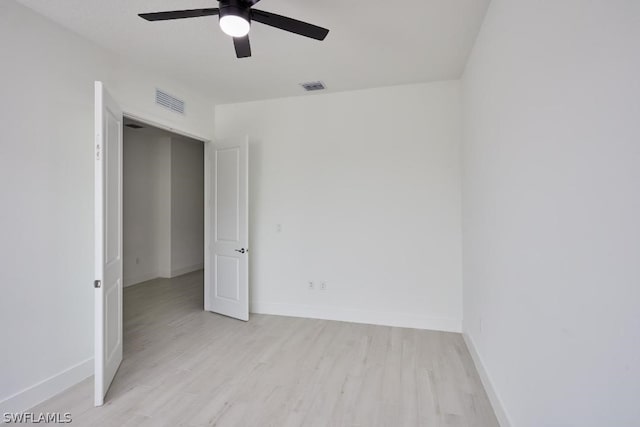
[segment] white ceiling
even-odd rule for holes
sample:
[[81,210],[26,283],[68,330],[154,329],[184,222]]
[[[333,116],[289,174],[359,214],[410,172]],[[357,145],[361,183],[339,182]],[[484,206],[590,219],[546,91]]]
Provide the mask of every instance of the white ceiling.
[[250,35],[253,57],[236,59],[231,38],[221,33],[216,16],[159,22],[147,22],[138,17],[137,13],[196,8],[217,7],[216,0],[17,0],[23,4],[94,42],[146,66],[159,69],[165,73],[211,95],[219,103],[226,103],[306,94],[297,83],[322,80],[330,91],[337,91],[460,78],[490,0],[409,0],[402,2],[384,0],[262,0],[256,8],[288,16],[331,29],[328,37],[322,42],[299,36],[257,23],[253,23]]

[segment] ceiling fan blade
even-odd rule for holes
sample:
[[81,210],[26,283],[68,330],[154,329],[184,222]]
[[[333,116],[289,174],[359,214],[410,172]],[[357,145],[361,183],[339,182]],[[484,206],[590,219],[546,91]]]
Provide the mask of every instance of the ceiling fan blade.
[[178,19],[198,17],[215,15],[219,15],[219,8],[209,8],[207,9],[198,9],[186,10],[172,11],[151,13],[147,13],[139,14],[140,17],[148,21],[157,21]]
[[249,39],[249,35],[242,37],[233,37],[234,46],[236,51],[237,58],[245,58],[251,56],[251,49]]
[[318,40],[324,40],[330,30],[301,21],[264,11],[255,9],[251,9],[251,19],[264,24],[290,32]]

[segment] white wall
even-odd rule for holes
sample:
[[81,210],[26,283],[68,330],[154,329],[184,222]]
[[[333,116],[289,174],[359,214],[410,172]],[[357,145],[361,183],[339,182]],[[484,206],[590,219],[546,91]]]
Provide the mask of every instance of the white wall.
[[171,253],[171,137],[152,134],[139,130],[124,128],[123,170],[123,283],[127,286],[162,276],[169,277],[165,272],[170,271]]
[[[93,81],[101,78],[127,111],[206,138],[211,136],[213,107],[197,90],[140,67],[132,65],[10,0],[3,0],[0,4],[0,79],[1,83],[0,126],[3,130],[0,146],[0,193],[3,199],[0,214],[0,283],[2,294],[0,301],[0,340],[3,349],[0,353],[0,412],[25,409],[92,373],[93,337]],[[187,116],[181,117],[154,104],[154,89],[157,85],[187,101]]]
[[157,239],[153,243],[157,245],[158,254],[159,258],[158,262],[157,277],[163,277],[167,278],[171,277],[172,243],[171,217],[172,207],[172,137],[164,138],[163,136],[162,143],[159,148],[158,169],[161,171],[158,177],[157,187],[154,188],[157,192],[154,198],[155,202],[154,205],[157,209],[158,218]]
[[[461,330],[461,247],[459,178],[460,94],[459,82],[443,82],[228,105],[216,106],[215,130],[218,138],[249,134],[253,142],[250,146],[250,238],[252,311],[258,312],[449,330]],[[327,290],[308,290],[307,281],[328,282]]]
[[173,137],[171,145],[171,277],[204,268],[204,143],[182,138]]
[[464,76],[463,210],[464,214],[464,329],[491,387],[501,402],[503,420],[508,417],[514,426],[640,426],[640,220],[640,2],[629,0],[504,1],[493,0]]
[[123,200],[123,250],[124,260],[123,267],[124,285],[128,286],[159,277],[170,278],[203,268],[204,256],[204,163],[203,142],[176,137],[164,132],[152,129],[132,130],[125,127],[123,158],[124,193]]

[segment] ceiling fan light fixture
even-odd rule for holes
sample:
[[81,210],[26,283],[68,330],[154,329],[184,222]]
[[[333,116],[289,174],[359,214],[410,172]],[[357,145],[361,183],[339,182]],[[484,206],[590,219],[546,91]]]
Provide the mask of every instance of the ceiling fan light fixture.
[[221,28],[223,32],[232,37],[244,37],[249,33],[250,29],[250,24],[247,20],[240,16],[234,15],[226,15],[221,17],[220,18],[219,23]]
[[262,24],[292,33],[317,40],[324,40],[330,30],[309,23],[265,11],[251,8],[261,0],[218,0],[219,7],[215,8],[180,10],[146,13],[139,14],[140,17],[148,21],[161,21],[218,15],[220,28],[223,32],[232,37],[237,58],[244,58],[251,57],[251,48],[248,35],[250,31],[252,21],[256,21]]

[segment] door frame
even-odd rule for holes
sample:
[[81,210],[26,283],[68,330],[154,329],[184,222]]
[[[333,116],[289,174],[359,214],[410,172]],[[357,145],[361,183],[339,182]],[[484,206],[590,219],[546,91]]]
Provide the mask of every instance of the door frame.
[[213,140],[172,127],[163,123],[148,118],[148,117],[131,112],[123,107],[123,118],[127,118],[182,136],[197,140],[203,142],[204,148],[204,240],[204,304],[203,311],[209,311],[208,294],[209,290],[207,284],[210,280],[211,268],[210,261],[211,253],[210,231],[212,226],[211,222],[212,210],[212,203],[210,179],[211,175],[212,165],[210,157],[213,147]]

